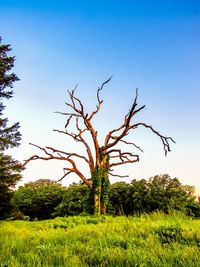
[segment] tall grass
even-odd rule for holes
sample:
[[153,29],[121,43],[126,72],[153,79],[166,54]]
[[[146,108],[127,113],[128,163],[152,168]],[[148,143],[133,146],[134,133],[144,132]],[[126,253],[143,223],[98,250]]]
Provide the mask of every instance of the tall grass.
[[42,266],[40,267],[53,266],[148,266],[192,266],[196,267],[200,266],[200,220],[191,220],[182,214],[174,213],[167,215],[160,213],[154,213],[150,215],[144,215],[140,217],[112,217],[108,216],[98,217],[89,217],[91,216],[79,217],[57,218],[53,220],[34,222],[17,221],[11,222],[0,222],[0,267],[17,267]]

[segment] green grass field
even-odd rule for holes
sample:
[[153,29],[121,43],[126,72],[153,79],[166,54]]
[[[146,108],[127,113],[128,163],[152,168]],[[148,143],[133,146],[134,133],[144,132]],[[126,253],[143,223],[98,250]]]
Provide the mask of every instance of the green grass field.
[[17,267],[42,266],[40,267],[53,266],[154,266],[183,266],[187,267],[192,266],[196,267],[200,266],[200,220],[192,220],[176,213],[169,215],[155,213],[150,215],[144,215],[140,217],[112,217],[108,216],[102,217],[77,216],[79,217],[57,218],[52,220],[31,222],[19,221],[4,221],[0,222],[0,267]]

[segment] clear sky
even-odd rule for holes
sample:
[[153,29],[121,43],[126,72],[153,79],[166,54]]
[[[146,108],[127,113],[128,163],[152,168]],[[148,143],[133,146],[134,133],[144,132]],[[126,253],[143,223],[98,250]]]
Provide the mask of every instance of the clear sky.
[[[176,145],[172,145],[172,152],[165,158],[160,140],[148,131],[138,130],[129,136],[129,141],[134,141],[143,148],[145,152],[141,154],[140,163],[127,166],[119,169],[118,173],[131,175],[127,182],[134,178],[138,179],[150,177],[154,175],[167,173],[174,177],[178,177],[183,184],[195,185],[200,190],[200,73],[200,2],[196,0],[165,0],[143,0],[138,1],[116,0],[87,1],[83,0],[54,0],[32,1],[15,0],[0,1],[0,33],[5,43],[10,43],[13,49],[12,53],[16,56],[15,71],[21,80],[15,86],[15,96],[8,102],[6,113],[12,122],[21,121],[22,145],[10,152],[17,158],[22,160],[27,158],[38,151],[28,145],[29,141],[42,146],[49,145],[57,147],[67,151],[82,150],[71,139],[67,139],[52,131],[53,128],[63,129],[65,121],[63,117],[52,113],[57,110],[65,111],[65,103],[67,99],[67,89],[71,89],[78,83],[77,93],[89,111],[96,105],[95,96],[97,87],[112,74],[113,78],[102,93],[104,102],[95,124],[102,139],[107,131],[119,125],[127,112],[135,96],[135,88],[139,87],[139,104],[146,104],[146,108],[137,119],[151,124],[163,134],[172,136],[176,141]],[[58,179],[63,173],[63,164],[40,162],[34,162],[29,165],[24,173],[23,182],[44,178]],[[72,176],[66,179],[65,185],[78,180]],[[112,178],[112,182],[120,179]]]

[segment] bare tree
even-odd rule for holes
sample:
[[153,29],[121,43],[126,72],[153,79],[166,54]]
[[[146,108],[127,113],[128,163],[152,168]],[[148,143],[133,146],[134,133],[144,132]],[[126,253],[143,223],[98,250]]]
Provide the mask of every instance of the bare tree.
[[[116,147],[120,142],[132,147],[142,151],[142,150],[139,146],[132,142],[128,142],[125,138],[131,131],[141,127],[147,128],[160,138],[165,154],[170,151],[170,141],[174,142],[174,140],[170,137],[163,136],[151,126],[143,122],[133,123],[133,119],[136,115],[138,113],[145,108],[145,105],[137,107],[138,92],[136,89],[136,95],[132,105],[129,111],[125,116],[123,121],[120,126],[108,132],[105,138],[104,144],[100,146],[98,139],[98,132],[94,129],[92,121],[96,114],[100,111],[103,101],[100,97],[100,92],[111,79],[111,77],[97,89],[97,104],[95,110],[89,114],[86,111],[80,99],[75,96],[75,92],[76,88],[71,91],[68,91],[70,101],[65,104],[70,108],[70,112],[55,112],[66,116],[65,130],[60,130],[54,129],[54,131],[65,135],[84,146],[86,151],[86,156],[76,153],[71,153],[59,150],[49,146],[45,147],[41,147],[34,144],[30,144],[44,152],[44,156],[34,155],[25,161],[24,166],[31,161],[39,159],[44,160],[61,160],[68,163],[64,170],[64,174],[60,181],[70,174],[74,173],[91,189],[93,210],[94,214],[105,214],[108,203],[109,183],[109,175],[121,177],[128,177],[119,175],[113,173],[113,168],[116,166],[138,162],[139,160],[139,155],[131,152],[121,150]],[[81,172],[76,163],[77,158],[81,159],[88,165],[90,172],[90,177],[88,178]],[[76,128],[76,133],[68,131],[71,123],[74,123]],[[86,139],[86,133],[89,133],[92,140],[92,146]]]

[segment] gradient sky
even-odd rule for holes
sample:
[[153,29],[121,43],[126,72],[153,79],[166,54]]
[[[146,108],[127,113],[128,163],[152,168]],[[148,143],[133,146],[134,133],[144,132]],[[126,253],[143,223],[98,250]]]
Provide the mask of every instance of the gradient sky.
[[[139,87],[139,104],[146,104],[146,109],[136,118],[152,125],[163,134],[171,136],[177,141],[176,145],[172,145],[172,152],[165,157],[160,140],[147,130],[138,130],[129,135],[128,141],[133,141],[142,147],[145,153],[141,154],[140,162],[117,170],[118,173],[131,175],[127,181],[134,179],[148,178],[154,175],[167,173],[174,177],[178,177],[183,184],[194,185],[200,191],[200,78],[200,2],[195,0],[169,0],[163,1],[155,0],[125,1],[127,0],[75,1],[62,0],[58,1],[46,0],[40,1],[0,0],[0,34],[3,38],[3,43],[10,43],[13,49],[12,54],[17,56],[14,70],[21,80],[15,84],[15,96],[8,102],[6,114],[12,122],[21,121],[22,145],[10,152],[17,158],[22,160],[27,158],[38,151],[28,145],[29,141],[42,146],[49,145],[57,147],[67,151],[82,150],[71,139],[67,139],[52,131],[53,128],[63,129],[65,121],[63,117],[52,113],[57,110],[65,111],[65,103],[67,99],[67,89],[71,89],[78,83],[77,93],[89,111],[96,105],[95,96],[97,87],[112,74],[113,78],[102,93],[103,103],[102,110],[95,122],[95,126],[98,130],[101,141],[107,131],[118,126],[129,109],[135,95],[135,88]],[[63,175],[63,164],[50,162],[38,162],[30,163],[25,172],[23,182],[44,178],[57,179]],[[79,180],[72,175],[65,180],[64,185]],[[112,178],[112,182],[120,179]]]

